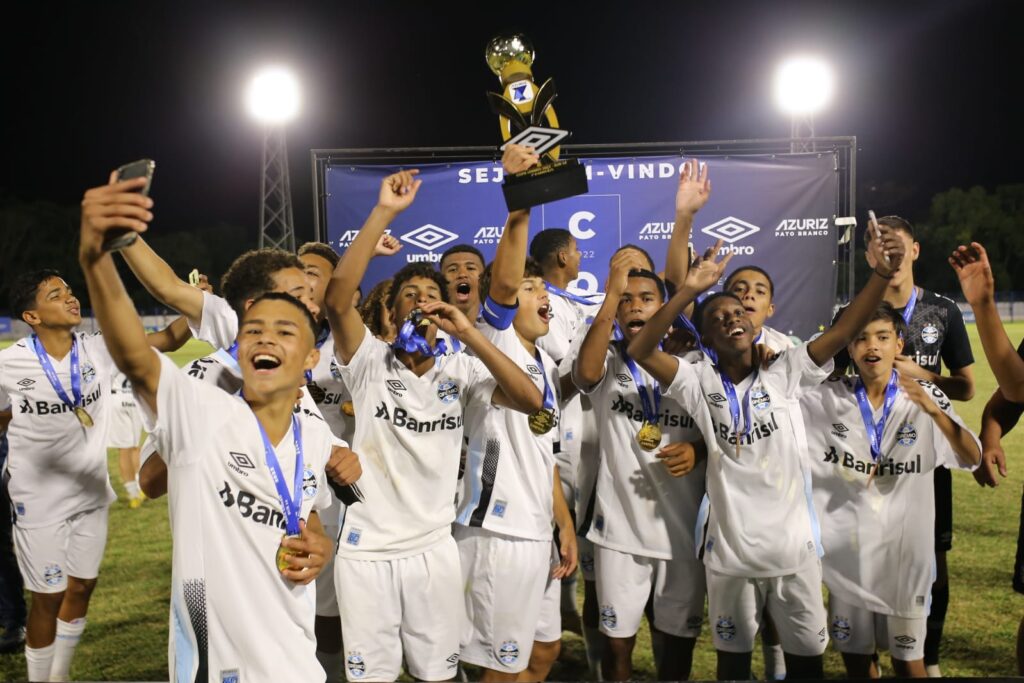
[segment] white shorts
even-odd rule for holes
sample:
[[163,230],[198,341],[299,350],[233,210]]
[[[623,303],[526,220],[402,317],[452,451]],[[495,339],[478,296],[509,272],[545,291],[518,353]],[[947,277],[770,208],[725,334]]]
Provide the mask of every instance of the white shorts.
[[669,635],[686,638],[696,638],[700,633],[704,613],[705,577],[703,564],[694,558],[664,560],[620,552],[596,544],[595,549],[595,570],[600,611],[600,631],[609,637],[628,638],[636,635],[648,601],[653,591],[654,623],[658,630]]
[[784,652],[800,656],[815,656],[823,653],[827,645],[826,615],[821,592],[821,569],[819,561],[796,573],[779,577],[751,578],[728,576],[706,568],[708,599],[708,618],[712,627],[714,648],[721,651],[743,653],[753,651],[755,636],[762,624],[762,615],[766,607],[774,623]]
[[344,639],[347,677],[348,681],[395,681],[399,675],[404,654],[409,674],[417,680],[428,681],[444,680],[455,677],[459,660],[460,637],[464,631],[465,601],[462,590],[459,552],[454,540],[449,536],[432,548],[420,554],[399,559],[370,561],[336,557],[334,572]]
[[873,655],[877,649],[888,649],[893,658],[903,661],[923,660],[926,631],[926,617],[906,618],[872,612],[865,608],[851,605],[830,594],[829,601],[829,631],[836,648],[840,652],[850,654]]
[[585,581],[590,581],[592,582],[596,580],[595,569],[595,544],[584,536],[577,535],[578,563],[579,570]]
[[115,407],[112,411],[110,432],[109,433],[108,446],[112,448],[134,448],[139,446],[143,428],[140,411],[138,407],[133,403],[129,406],[124,406],[119,394],[114,396],[114,402]]
[[561,604],[562,580],[551,578],[550,571],[552,566],[549,561],[549,571],[544,585],[539,615],[533,637],[535,642],[549,643],[561,640],[562,633],[561,614]]
[[[316,590],[316,615],[323,617],[339,617],[337,593],[335,589],[334,563],[336,554],[328,558],[321,572],[315,580]],[[333,541],[338,538],[340,531],[338,526],[323,525],[325,535]]]
[[79,513],[54,525],[26,529],[15,524],[13,528],[14,543],[19,568],[27,589],[36,593],[59,593],[66,590],[68,576],[86,580],[97,578],[107,538],[108,505]]
[[546,583],[550,573],[551,542],[515,538],[478,528],[455,525],[453,531],[460,553],[467,619],[466,628],[461,643],[461,661],[497,671],[520,673],[528,666]]

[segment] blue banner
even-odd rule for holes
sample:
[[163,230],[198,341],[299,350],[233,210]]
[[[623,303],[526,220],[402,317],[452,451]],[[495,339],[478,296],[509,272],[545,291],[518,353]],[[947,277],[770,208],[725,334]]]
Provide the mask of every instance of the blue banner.
[[[699,253],[723,238],[723,250],[734,253],[728,272],[742,265],[758,265],[771,274],[775,285],[775,314],[766,324],[805,340],[830,322],[835,296],[837,230],[833,224],[838,204],[839,177],[832,154],[711,157],[706,159],[713,188],[709,202],[697,215],[691,241]],[[589,193],[534,208],[531,217],[531,236],[541,229],[557,227],[571,231],[582,254],[580,276],[572,288],[585,294],[603,290],[610,256],[620,245],[634,243],[651,253],[659,270],[663,269],[665,253],[674,225],[674,198],[683,159],[677,156],[582,159],[589,177]],[[459,243],[475,245],[489,259],[493,257],[507,214],[501,190],[503,175],[500,163],[488,161],[418,165],[423,184],[413,205],[388,228],[405,246],[396,257],[371,261],[365,284],[372,286],[409,262],[439,263],[442,252]],[[327,241],[341,252],[350,244],[375,203],[382,178],[401,168],[393,165],[351,165],[338,163],[325,167]]]

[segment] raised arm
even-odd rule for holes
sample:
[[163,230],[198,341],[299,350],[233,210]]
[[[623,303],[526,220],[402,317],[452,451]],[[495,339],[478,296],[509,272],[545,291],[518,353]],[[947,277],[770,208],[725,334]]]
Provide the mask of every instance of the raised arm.
[[864,327],[882,300],[889,281],[904,259],[904,247],[902,241],[884,225],[880,225],[877,238],[870,241],[868,248],[873,251],[876,268],[866,284],[834,324],[820,336],[808,343],[807,350],[811,358],[818,366],[822,366],[836,355],[841,349],[845,348]]
[[203,304],[203,295],[201,290],[189,284],[177,276],[167,262],[163,259],[140,237],[134,244],[120,252],[136,277],[156,300],[184,316],[198,327],[202,316]]
[[148,334],[147,339],[150,345],[159,351],[166,353],[176,351],[182,347],[188,340],[193,337],[186,318],[182,316],[177,318],[165,328]]
[[81,233],[79,260],[84,274],[92,308],[104,336],[105,343],[116,365],[130,380],[136,393],[143,399],[155,414],[157,409],[156,396],[161,367],[159,358],[149,345],[144,328],[133,304],[124,287],[110,253],[102,251],[102,242],[107,231],[116,228],[128,228],[142,233],[152,219],[152,200],[135,191],[144,185],[145,179],[139,178],[90,189],[86,192],[82,204]]
[[948,260],[957,275],[963,292],[975,315],[977,329],[986,356],[1003,394],[1010,401],[1024,404],[1024,360],[1018,355],[1003,326],[995,304],[994,279],[986,251],[980,243],[972,242],[970,247],[960,246]]
[[612,335],[619,305],[628,281],[628,274],[631,269],[646,267],[643,261],[635,251],[625,250],[618,253],[612,260],[605,288],[606,293],[605,298],[582,343],[573,370],[574,380],[586,390],[598,384],[604,375],[609,341]]
[[697,296],[717,282],[721,277],[732,255],[728,254],[719,262],[714,261],[714,256],[721,248],[722,240],[718,240],[715,246],[689,268],[685,279],[674,295],[641,329],[629,344],[628,354],[662,384],[666,386],[672,382],[678,369],[678,358],[659,349],[658,345],[681,312],[696,300]]
[[412,203],[422,182],[414,178],[418,170],[409,170],[390,175],[382,181],[378,201],[360,230],[356,238],[340,259],[333,273],[325,293],[325,306],[328,319],[335,341],[335,352],[340,360],[347,364],[355,353],[363,339],[365,328],[353,301],[379,240],[394,218]]
[[1005,453],[1000,439],[1016,426],[1024,410],[1024,404],[1009,402],[997,387],[984,409],[981,419],[980,439],[982,446],[982,463],[973,475],[980,486],[998,487],[997,471],[1001,478],[1006,478],[1008,472]]
[[666,257],[665,270],[665,280],[677,287],[683,283],[690,264],[689,243],[695,214],[706,204],[710,196],[711,186],[706,163],[702,169],[697,159],[685,163],[679,177],[679,182],[675,200],[675,222]]
[[526,413],[536,412],[543,407],[543,396],[528,375],[494,345],[454,306],[438,301],[432,301],[421,306],[421,310],[441,329],[460,340],[483,362],[497,382],[498,386],[492,399],[495,404]]
[[[512,306],[516,303],[519,288],[523,278],[528,247],[529,209],[510,212],[506,224],[497,248],[491,271],[489,295],[495,302],[504,306]],[[532,148],[516,145],[508,145],[503,153],[502,162],[505,173],[510,174],[525,170],[539,163],[539,156],[533,152]]]
[[949,443],[961,463],[966,465],[975,466],[981,461],[981,452],[973,435],[950,417],[930,398],[925,390],[917,380],[908,378],[901,378],[901,387],[910,399],[920,407],[936,424]]

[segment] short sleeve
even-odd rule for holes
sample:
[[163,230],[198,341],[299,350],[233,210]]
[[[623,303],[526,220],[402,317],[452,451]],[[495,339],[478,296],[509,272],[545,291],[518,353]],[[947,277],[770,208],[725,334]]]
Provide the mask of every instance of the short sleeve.
[[147,403],[134,391],[146,431],[160,434],[158,441],[162,458],[170,466],[186,465],[198,459],[203,450],[195,446],[195,441],[203,438],[213,428],[208,424],[209,416],[218,416],[223,420],[225,412],[218,404],[235,400],[219,389],[188,377],[168,357],[153,350],[160,360],[161,370],[157,392],[157,410],[155,415]]
[[962,313],[957,305],[950,300],[945,299],[948,311],[948,316],[946,334],[943,340],[940,355],[944,365],[950,370],[958,370],[966,367],[974,363],[974,359]]
[[691,415],[697,415],[702,401],[702,394],[700,382],[700,367],[699,362],[693,362],[683,358],[676,358],[678,365],[676,374],[671,383],[664,391],[665,395],[675,399],[686,412]]
[[374,371],[379,371],[383,368],[389,348],[387,343],[373,336],[369,329],[364,326],[364,335],[358,347],[348,363],[343,363],[335,354],[334,361],[346,386],[351,387],[365,386]]
[[833,369],[833,362],[830,358],[823,366],[818,366],[816,362],[810,357],[807,343],[803,343],[793,348],[785,350],[776,356],[770,367],[762,372],[773,379],[773,385],[784,388],[784,395],[793,398],[798,398],[808,391],[818,386],[828,378]]
[[188,320],[189,327],[194,337],[210,344],[215,348],[228,348],[234,343],[238,332],[238,318],[236,313],[224,298],[209,293],[204,291],[201,317],[198,326],[192,319]]
[[479,402],[488,404],[492,403],[493,394],[498,385],[496,380],[487,367],[479,358],[463,354],[452,359],[464,363],[465,367],[468,402]]

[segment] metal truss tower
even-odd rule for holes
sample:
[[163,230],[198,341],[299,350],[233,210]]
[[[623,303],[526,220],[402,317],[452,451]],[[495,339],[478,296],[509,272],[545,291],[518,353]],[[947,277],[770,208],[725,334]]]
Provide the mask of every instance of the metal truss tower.
[[279,248],[294,254],[296,248],[294,230],[294,226],[284,126],[266,126],[264,134],[261,187],[259,247]]

